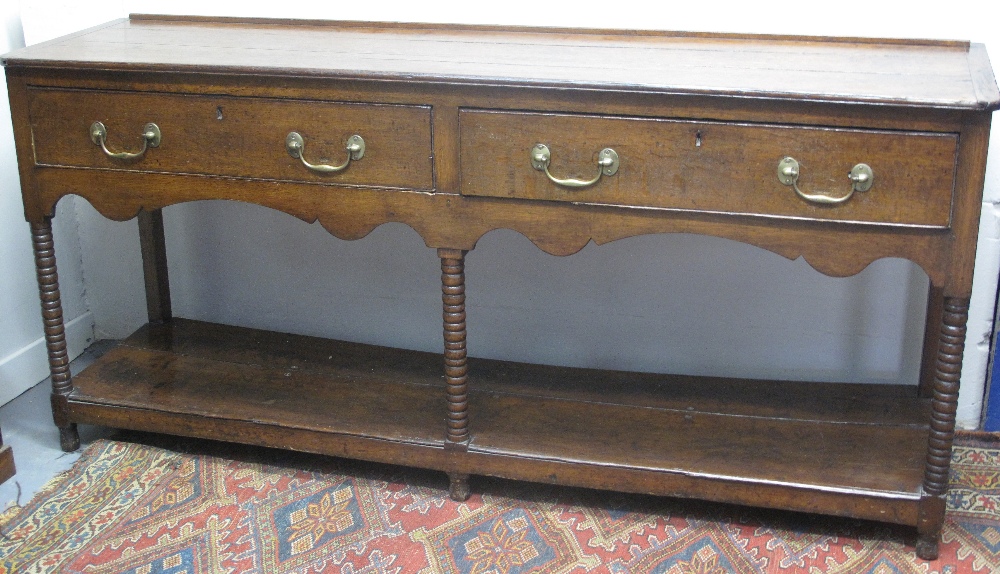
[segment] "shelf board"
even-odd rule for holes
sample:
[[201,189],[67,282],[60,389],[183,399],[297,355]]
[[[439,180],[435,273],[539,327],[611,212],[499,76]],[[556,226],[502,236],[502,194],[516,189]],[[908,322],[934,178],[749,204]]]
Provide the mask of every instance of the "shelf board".
[[439,356],[429,353],[421,353],[177,319],[165,324],[145,326],[73,379],[76,388],[70,399],[71,409],[88,405],[127,409],[137,409],[220,420],[235,421],[421,445],[440,445],[444,439],[446,410]]
[[691,412],[808,421],[819,421],[879,425],[926,427],[930,412],[929,401],[917,399],[917,387],[912,385],[831,383],[740,379],[716,377],[672,375],[550,366],[470,358],[470,387],[473,392],[482,391],[527,397],[552,398],[607,405],[633,406]]
[[819,489],[890,494],[919,493],[928,435],[926,427],[807,421],[793,419],[691,412],[524,397],[492,393],[473,393],[470,403],[470,421],[475,421],[470,451],[509,455],[547,460],[658,471],[666,470],[692,476]]
[[75,421],[309,451],[333,455],[510,478],[767,505],[907,523],[915,522],[928,435],[929,401],[918,397],[914,386],[784,382],[646,374],[533,365],[470,358],[469,422],[472,437],[467,452],[444,449],[447,407],[441,355],[176,319],[163,324],[145,326],[78,375],[68,405]]

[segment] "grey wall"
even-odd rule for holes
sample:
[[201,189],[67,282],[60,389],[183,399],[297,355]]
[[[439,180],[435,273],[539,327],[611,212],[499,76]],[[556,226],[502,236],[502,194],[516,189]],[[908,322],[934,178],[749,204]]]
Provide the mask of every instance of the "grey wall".
[[[807,265],[724,239],[684,235],[644,236],[586,248],[571,257],[555,257],[542,252],[515,231],[499,230],[489,233],[467,257],[467,302],[470,352],[475,355],[566,365],[723,375],[892,382],[916,376],[924,308],[922,299],[911,294],[926,291],[926,276],[911,263],[883,259],[856,277],[830,280]],[[402,224],[384,224],[362,241],[345,242],[332,237],[324,229],[262,207],[228,202],[206,202],[167,209],[168,251],[177,263],[170,270],[178,315],[432,351],[440,349],[440,272],[438,259],[413,230]]]

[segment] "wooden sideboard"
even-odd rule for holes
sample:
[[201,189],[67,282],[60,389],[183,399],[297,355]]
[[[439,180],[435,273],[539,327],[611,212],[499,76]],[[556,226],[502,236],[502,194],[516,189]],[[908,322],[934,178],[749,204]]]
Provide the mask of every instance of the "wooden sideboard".
[[[257,444],[436,469],[449,473],[453,498],[468,497],[468,477],[473,474],[747,504],[915,525],[918,554],[935,557],[943,516],[991,116],[1000,99],[984,47],[969,43],[617,31],[134,16],[6,55],[6,68],[26,217],[32,230],[53,383],[52,403],[64,450],[78,448],[77,422]],[[898,386],[725,379],[561,368],[467,357],[464,259],[482,235],[496,228],[516,229],[549,254],[571,255],[587,244],[652,233],[697,233],[740,241],[807,262],[827,276],[854,275],[879,258],[898,257],[915,262],[929,276],[928,315],[920,381]],[[233,199],[267,206],[322,225],[337,237],[356,240],[387,221],[409,224],[441,258],[445,351],[439,355],[172,318],[161,207],[201,199]],[[118,221],[138,217],[150,322],[74,379],[69,374],[51,229],[57,201],[71,192],[86,198],[102,215]]]

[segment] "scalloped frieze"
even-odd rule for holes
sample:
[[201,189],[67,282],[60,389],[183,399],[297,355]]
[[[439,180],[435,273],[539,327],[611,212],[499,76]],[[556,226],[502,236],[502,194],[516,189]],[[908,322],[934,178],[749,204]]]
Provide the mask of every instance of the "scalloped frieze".
[[934,255],[949,236],[940,230],[904,230],[872,226],[829,224],[740,216],[686,214],[517,200],[467,197],[449,194],[341,187],[295,183],[141,173],[80,170],[71,178],[43,170],[38,176],[42,213],[51,215],[59,198],[74,193],[86,199],[103,215],[118,222],[134,218],[141,209],[152,210],[183,202],[218,199],[248,202],[287,213],[307,223],[319,222],[329,233],[343,240],[361,239],[383,223],[398,222],[412,227],[430,248],[472,250],[481,237],[492,230],[507,228],[521,233],[545,253],[561,256],[573,255],[591,242],[602,244],[633,236],[657,233],[688,233],[716,236],[757,246],[792,260],[802,257],[816,270],[828,276],[841,277],[857,274],[879,258],[896,257],[911,260],[920,266],[935,283],[943,283],[943,263]]

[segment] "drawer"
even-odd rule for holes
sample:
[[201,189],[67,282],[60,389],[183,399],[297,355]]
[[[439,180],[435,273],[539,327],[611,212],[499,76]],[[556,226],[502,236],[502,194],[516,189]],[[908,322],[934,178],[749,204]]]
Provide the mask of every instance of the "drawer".
[[[514,112],[464,109],[460,112],[461,194],[661,209],[944,228],[949,227],[958,138],[956,134],[881,131],[793,126]],[[556,179],[590,180],[598,174],[599,153],[606,147],[615,150],[619,159],[619,170],[587,187],[573,188],[551,182],[545,172],[532,168],[532,147],[542,142],[550,150],[549,173]],[[798,161],[797,189],[806,195],[848,200],[834,204],[801,198],[793,187],[778,180],[778,164],[786,155]],[[871,190],[854,192],[849,173],[859,162],[869,165],[873,173]]]
[[[36,164],[42,165],[194,174],[429,190],[432,186],[430,107],[423,106],[390,105],[217,96],[48,89],[30,89],[30,117]],[[314,164],[341,164],[348,158],[347,141],[353,134],[361,135],[365,144],[364,156],[337,173],[316,173],[286,151],[286,136],[295,130],[304,140],[304,159]],[[106,144],[111,152],[140,150],[143,146],[143,127],[151,121],[159,127],[162,142],[136,159],[110,159],[90,137],[90,127],[96,120],[106,125]]]

